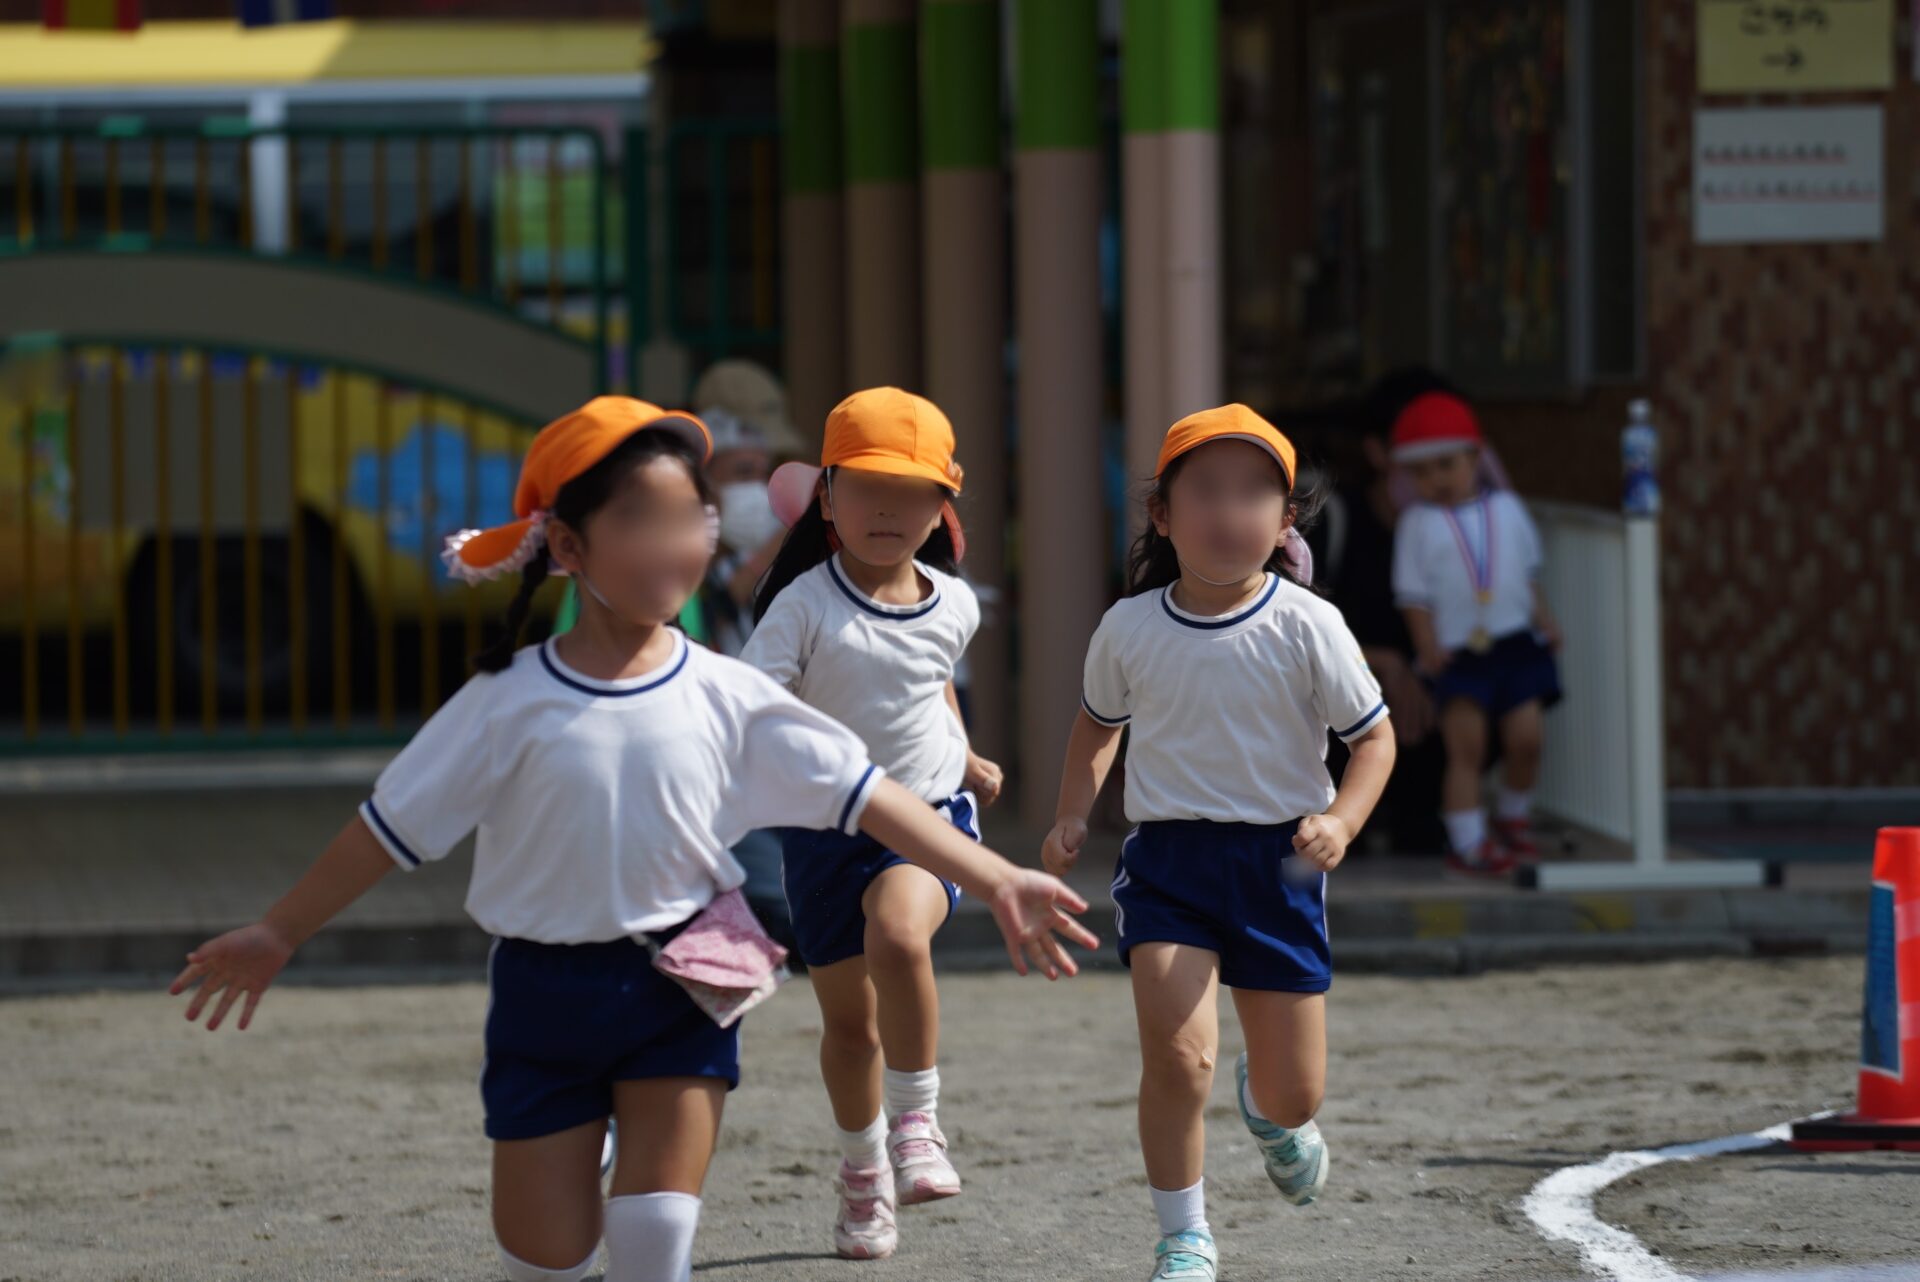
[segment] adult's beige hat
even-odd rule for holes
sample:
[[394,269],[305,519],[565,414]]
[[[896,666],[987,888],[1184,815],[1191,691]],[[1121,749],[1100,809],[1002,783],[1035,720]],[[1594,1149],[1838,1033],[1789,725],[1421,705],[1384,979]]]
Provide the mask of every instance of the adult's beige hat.
[[761,364],[745,359],[727,358],[710,365],[698,379],[691,402],[698,407],[723,410],[759,436],[773,455],[787,457],[811,453],[789,422],[785,392],[779,380]]

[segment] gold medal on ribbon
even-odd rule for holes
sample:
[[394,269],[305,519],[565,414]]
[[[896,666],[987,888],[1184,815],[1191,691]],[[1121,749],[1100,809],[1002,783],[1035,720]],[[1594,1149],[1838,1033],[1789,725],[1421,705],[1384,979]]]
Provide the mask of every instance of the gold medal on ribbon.
[[1453,533],[1474,590],[1480,621],[1471,634],[1467,647],[1473,654],[1484,655],[1492,649],[1493,640],[1486,623],[1488,609],[1494,601],[1494,529],[1490,497],[1484,495],[1477,501],[1482,525],[1482,538],[1478,555],[1453,509],[1446,509],[1444,514]]

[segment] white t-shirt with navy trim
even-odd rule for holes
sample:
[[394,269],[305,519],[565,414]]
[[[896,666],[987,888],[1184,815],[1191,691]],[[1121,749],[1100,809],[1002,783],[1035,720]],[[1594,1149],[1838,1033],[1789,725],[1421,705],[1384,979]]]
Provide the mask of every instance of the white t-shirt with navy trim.
[[[1449,652],[1468,646],[1476,629],[1484,628],[1491,639],[1530,629],[1535,610],[1534,583],[1542,567],[1542,549],[1538,531],[1520,499],[1510,491],[1492,491],[1469,503],[1450,509],[1422,503],[1409,506],[1395,525],[1392,582],[1397,605],[1422,608],[1432,612],[1437,642]],[[1483,605],[1477,598],[1474,565],[1491,581],[1491,601]],[[1486,564],[1491,541],[1491,565]]]
[[947,702],[945,690],[981,620],[977,596],[963,580],[916,562],[916,568],[931,588],[925,599],[910,605],[883,604],[862,593],[845,574],[836,555],[795,578],[775,599],[743,649],[741,658],[861,736],[873,760],[884,766],[890,777],[929,803],[944,801],[959,791],[965,778],[968,744],[966,733]]
[[360,814],[393,858],[405,869],[442,858],[469,832],[479,832],[466,909],[491,934],[555,944],[601,942],[678,925],[746,877],[728,850],[752,829],[782,825],[854,832],[881,773],[853,733],[795,698],[749,666],[688,643],[677,631],[674,656],[653,672],[634,679],[598,682],[565,666],[551,642],[521,650],[505,672],[474,677],[430,720],[382,773]]
[[1086,659],[1082,703],[1088,715],[1107,726],[1132,725],[1126,760],[1125,810],[1129,821],[1186,820],[1279,824],[1326,811],[1336,794],[1325,764],[1329,728],[1349,742],[1378,726],[1388,716],[1380,687],[1337,607],[1295,583],[1270,573],[1266,586],[1250,603],[1224,616],[1196,616],[1174,605],[1169,588],[1122,599],[1108,610],[1093,636]]

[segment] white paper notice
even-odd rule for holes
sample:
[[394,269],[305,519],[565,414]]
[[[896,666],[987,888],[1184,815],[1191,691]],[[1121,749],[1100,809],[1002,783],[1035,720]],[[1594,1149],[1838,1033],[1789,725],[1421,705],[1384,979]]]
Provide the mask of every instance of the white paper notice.
[[1875,105],[1802,108],[1699,109],[1695,113],[1693,201],[1696,242],[1704,243],[1879,241],[1884,231],[1883,108]]

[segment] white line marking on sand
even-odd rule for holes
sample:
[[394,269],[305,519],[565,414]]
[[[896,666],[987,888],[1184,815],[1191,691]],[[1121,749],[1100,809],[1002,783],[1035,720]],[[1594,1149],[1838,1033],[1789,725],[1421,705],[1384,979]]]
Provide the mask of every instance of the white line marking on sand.
[[1761,1131],[1655,1149],[1614,1153],[1598,1161],[1557,1170],[1535,1185],[1521,1206],[1530,1221],[1548,1238],[1577,1246],[1584,1264],[1596,1275],[1611,1282],[1690,1282],[1690,1278],[1650,1251],[1634,1234],[1600,1220],[1593,1208],[1593,1200],[1600,1191],[1623,1176],[1670,1161],[1686,1161],[1767,1147],[1786,1139],[1791,1125],[1784,1123]]

